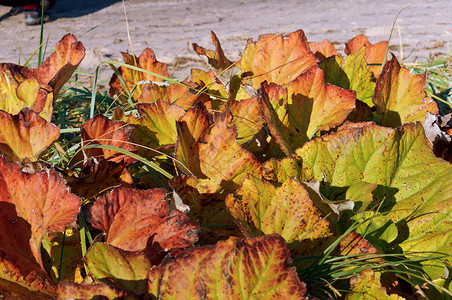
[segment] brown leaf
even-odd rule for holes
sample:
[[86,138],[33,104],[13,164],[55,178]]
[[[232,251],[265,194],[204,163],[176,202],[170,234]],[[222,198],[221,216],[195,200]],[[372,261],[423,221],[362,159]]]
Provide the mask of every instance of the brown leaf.
[[166,191],[162,189],[141,190],[119,187],[97,200],[91,208],[92,221],[92,226],[102,230],[107,234],[106,238],[106,242],[124,250],[131,251],[136,251],[144,249],[149,238],[154,235],[154,242],[159,243],[162,248],[167,249],[190,247],[197,239],[198,225],[190,220],[178,210],[174,210],[170,213],[168,207],[168,203],[166,197]]
[[12,160],[18,161],[28,157],[32,161],[37,161],[39,158],[41,153],[49,147],[59,136],[59,129],[56,125],[49,123],[32,110],[28,108],[25,108],[16,115],[12,115],[4,111],[0,111],[0,151],[8,156]]
[[79,175],[71,174],[71,176],[66,176],[65,178],[71,188],[71,192],[83,198],[91,198],[100,196],[120,185],[127,187],[130,187],[133,183],[133,179],[131,175],[127,170],[127,168],[124,164],[120,164],[102,159],[98,163],[93,159],[89,159],[87,163],[82,168]]
[[216,71],[220,72],[225,69],[229,67],[232,63],[230,60],[225,57],[223,50],[219,41],[215,33],[211,30],[211,34],[212,42],[216,49],[215,51],[206,49],[200,46],[195,43],[192,44],[194,51],[199,55],[203,55],[208,58],[208,62]]
[[197,299],[211,299],[215,298],[222,299],[305,299],[306,287],[299,279],[294,268],[287,268],[287,263],[290,262],[288,249],[284,240],[277,234],[242,240],[230,237],[227,241],[221,241],[214,245],[188,249],[178,254],[175,258],[169,257],[165,258],[161,265],[152,268],[149,274],[149,282],[148,286],[151,297],[180,299],[184,298]]
[[17,215],[16,208],[13,203],[4,202],[0,202],[0,279],[0,294],[7,299],[47,299],[53,296],[55,287],[49,276],[41,267],[34,256],[29,242],[32,232],[29,224],[21,217]]

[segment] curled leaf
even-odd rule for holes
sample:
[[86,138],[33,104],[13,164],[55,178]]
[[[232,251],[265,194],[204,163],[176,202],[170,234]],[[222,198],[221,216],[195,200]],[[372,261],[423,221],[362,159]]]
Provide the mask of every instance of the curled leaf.
[[334,46],[329,40],[324,40],[321,42],[309,42],[308,44],[310,49],[315,56],[317,61],[320,62],[327,58],[332,57],[330,56],[340,55],[339,53]]
[[420,75],[413,75],[406,67],[401,67],[396,58],[394,57],[386,63],[381,74],[377,80],[373,101],[377,109],[377,113],[381,115],[381,119],[379,123],[384,126],[396,127],[406,123],[418,121],[423,123],[427,112],[434,114],[438,114],[438,108],[435,102],[426,94],[425,87],[426,74]]
[[77,68],[85,56],[85,49],[82,43],[72,34],[67,34],[57,43],[55,51],[37,68],[33,70],[33,73],[41,84],[49,85],[53,90],[54,97],[56,99],[61,88],[70,78],[73,73]]
[[367,38],[364,34],[360,34],[347,42],[344,52],[348,55],[358,52],[361,48],[365,48],[365,59],[368,65],[369,70],[373,73],[374,77],[377,77],[380,73],[382,66],[385,62],[384,63],[384,58],[388,45],[388,41],[383,41],[376,44],[371,44]]
[[178,140],[176,148],[176,158],[179,162],[180,167],[188,173],[197,177],[198,181],[196,187],[200,193],[221,193],[225,194],[239,186],[244,177],[249,173],[259,176],[261,169],[261,163],[250,153],[242,148],[236,140],[237,136],[237,131],[235,126],[228,127],[233,118],[229,109],[217,117],[213,126],[208,129],[208,117],[205,108],[195,106],[193,110],[188,112],[178,123]]

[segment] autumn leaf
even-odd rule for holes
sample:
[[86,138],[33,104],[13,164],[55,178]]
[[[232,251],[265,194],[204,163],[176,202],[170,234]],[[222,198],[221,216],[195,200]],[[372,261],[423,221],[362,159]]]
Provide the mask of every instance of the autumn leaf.
[[43,89],[37,79],[33,77],[32,70],[24,67],[9,63],[2,63],[0,66],[0,109],[14,115],[19,113],[23,108],[28,107],[40,114],[45,120],[50,121],[53,108],[53,102],[54,96],[49,85]]
[[251,74],[244,82],[250,85],[256,89],[260,87],[262,82],[266,81],[269,83],[284,84],[293,80],[310,68],[316,63],[315,58],[310,50],[304,33],[301,29],[286,35],[266,34],[260,36],[257,42],[250,40],[248,42],[238,66],[242,71],[242,74]]
[[[345,236],[340,242],[339,246],[340,250],[340,254],[346,256],[351,256],[361,254],[377,254],[378,250],[370,243],[359,234],[355,232],[351,232]],[[376,258],[380,260],[382,258]]]
[[[376,201],[383,201],[380,206],[380,211],[385,212],[386,219],[398,225],[399,236],[404,238],[396,242],[404,252],[408,251],[452,254],[449,245],[452,240],[450,218],[452,214],[452,179],[449,175],[452,171],[451,165],[434,156],[425,137],[421,123],[406,124],[396,129],[381,127],[370,123],[343,126],[335,133],[310,141],[296,151],[297,159],[303,161],[302,172],[303,181],[325,181],[332,186],[341,187],[348,187],[359,181],[364,181],[382,186],[384,191],[376,195]],[[431,262],[424,262],[425,269],[434,279],[442,276],[443,268]]]
[[384,126],[396,127],[406,123],[418,121],[423,123],[427,112],[434,114],[438,114],[438,109],[436,103],[426,94],[425,87],[426,74],[420,75],[413,75],[406,67],[401,67],[396,58],[394,57],[386,63],[381,74],[377,80],[375,91],[374,95],[372,99],[377,109],[377,113],[381,115],[381,119],[378,123]]
[[64,280],[75,280],[76,276],[77,268],[83,264],[82,261],[83,255],[81,247],[80,231],[72,227],[65,230],[65,232],[55,232],[46,234],[42,241],[42,248],[45,252],[42,257],[50,257],[46,261],[44,258],[44,264],[46,269],[54,281],[57,282]]
[[[134,128],[131,137],[134,143],[150,148],[162,151],[166,149],[172,149],[176,143],[177,134],[176,123],[185,113],[184,109],[176,105],[171,105],[167,102],[159,99],[154,103],[141,103],[136,105],[136,107],[140,116],[137,118],[130,116],[128,120],[129,124],[134,125]],[[148,149],[139,149],[139,153],[143,156],[154,156],[158,153]]]
[[260,104],[258,97],[253,97],[253,98],[237,101],[233,99],[228,100],[224,105],[219,107],[219,112],[224,112],[228,108],[231,112],[234,118],[232,123],[236,125],[237,129],[237,141],[242,145],[253,142],[255,140],[261,138],[257,136],[262,129],[265,123],[264,119],[262,115]]
[[320,62],[327,58],[332,57],[330,56],[340,55],[339,53],[334,46],[329,40],[324,40],[321,42],[309,42],[308,44],[311,51],[315,56],[317,62]]
[[[114,146],[125,150],[134,153],[138,152],[138,147],[130,143],[130,136],[132,132],[132,127],[122,122],[110,120],[104,116],[100,114],[89,120],[83,125],[81,130],[82,142],[82,148],[87,146],[96,144]],[[94,157],[99,160],[103,158],[109,161],[118,163],[123,162],[126,166],[135,161],[135,159],[125,154],[120,153],[114,150],[102,148],[89,148],[83,150],[85,158]],[[82,160],[79,156],[75,161]]]
[[302,146],[306,142],[313,137],[316,132],[329,129],[342,123],[355,106],[355,96],[354,92],[336,87],[325,83],[323,72],[319,67],[314,66],[291,82],[285,85],[281,86],[273,84],[263,86],[260,97],[263,113],[268,125],[271,134],[286,155],[292,154],[295,149]]
[[33,173],[26,173],[22,171],[20,165],[16,163],[7,163],[3,157],[0,160],[0,192],[3,196],[2,201],[15,205],[18,217],[23,219],[29,224],[31,233],[29,244],[34,257],[41,267],[44,269],[41,254],[41,240],[46,232],[60,231],[64,231],[66,225],[74,221],[80,209],[81,201],[77,196],[69,193],[68,187],[59,173],[53,169],[45,169],[41,171]]
[[184,115],[177,123],[178,129],[178,138],[175,155],[181,169],[189,175],[194,175],[198,181],[196,187],[200,193],[212,193],[227,194],[228,191],[235,190],[248,173],[259,176],[261,169],[261,164],[253,155],[242,148],[236,140],[237,136],[237,131],[235,125],[229,126],[233,119],[231,112],[227,110],[216,118],[215,123],[209,128],[209,119],[206,109],[201,105],[195,107]]
[[109,283],[113,281],[115,283],[115,287],[122,289],[131,291],[138,295],[144,294],[147,290],[147,279],[149,270],[151,267],[151,263],[144,253],[140,251],[136,252],[131,252],[125,251],[105,243],[95,243],[90,249],[86,255],[84,260],[91,274],[102,282]]
[[58,283],[57,290],[57,294],[59,299],[69,299],[73,298],[78,299],[94,299],[98,298],[115,299],[124,299],[128,300],[139,299],[138,296],[131,292],[112,287],[105,283],[83,284],[68,282],[63,282]]
[[29,223],[17,214],[15,205],[12,203],[5,202],[3,198],[0,202],[0,267],[0,294],[7,299],[47,299],[54,296],[54,284],[51,279],[42,268],[34,256],[29,240],[30,240],[32,233]]
[[106,242],[121,249],[129,251],[136,251],[145,249],[148,239],[153,236],[153,241],[160,244],[163,249],[182,248],[191,246],[197,239],[198,225],[187,218],[182,212],[175,210],[169,212],[168,203],[166,197],[166,191],[163,189],[139,190],[130,188],[118,187],[106,195],[98,199],[91,208],[91,222],[93,227],[103,230],[106,234]]
[[371,269],[363,269],[357,276],[350,278],[350,284],[352,292],[346,295],[346,300],[377,299],[400,300],[406,299],[402,297],[395,294],[388,295],[386,289],[381,285],[380,278],[381,273],[376,273]]
[[[146,73],[121,66],[118,70],[126,85],[127,90],[126,91],[115,73],[109,83],[110,89],[109,93],[112,95],[128,95],[134,90],[132,97],[135,101],[141,96],[144,86],[144,81],[152,82],[154,81],[159,82],[164,81],[160,78]],[[165,77],[168,77],[167,69],[165,64],[157,61],[154,53],[150,48],[145,48],[139,57],[122,52],[123,58],[126,64],[146,70]]]
[[120,164],[102,159],[98,162],[94,159],[89,159],[83,166],[79,173],[72,172],[64,177],[70,187],[72,192],[80,197],[87,199],[91,199],[98,197],[120,185],[127,187],[130,187],[133,183],[132,175],[128,172],[127,168],[124,164]]
[[209,65],[211,65],[214,70],[219,73],[229,67],[233,63],[228,59],[227,59],[221,46],[220,42],[215,33],[211,30],[211,34],[212,42],[216,49],[215,51],[206,49],[200,46],[195,43],[192,43],[194,51],[199,55],[207,56]]
[[164,100],[169,103],[181,107],[185,110],[189,110],[192,106],[201,101],[207,101],[210,97],[204,93],[199,93],[203,89],[203,85],[199,85],[189,81],[185,80],[180,83],[181,84],[174,83],[167,85],[159,85],[150,83],[145,85],[142,92],[141,96],[138,98],[138,102],[143,103],[156,103],[160,99]]
[[149,274],[148,288],[152,297],[169,298],[199,299],[199,297],[207,298],[234,299],[244,298],[271,299],[305,299],[306,287],[299,279],[294,269],[287,268],[287,263],[290,262],[288,249],[283,239],[277,234],[242,240],[236,238],[230,238],[225,241],[219,241],[216,245],[193,248],[188,249],[180,253],[175,258],[169,257],[165,258],[161,265],[153,267]]
[[49,123],[32,110],[28,108],[25,108],[16,115],[12,115],[6,112],[0,110],[0,151],[6,155],[12,160],[19,161],[26,158],[30,159],[32,161],[37,161],[43,151],[47,149],[54,141],[58,139],[60,131],[56,125]]
[[375,84],[372,73],[368,70],[366,61],[365,60],[365,49],[364,47],[354,53],[349,55],[345,60],[340,56],[337,55],[329,58],[323,61],[319,64],[320,68],[324,71],[326,82],[343,88],[352,90],[356,92],[356,98],[365,103],[371,107],[374,106],[372,99],[375,88]]
[[85,49],[82,43],[72,34],[66,34],[57,44],[54,52],[37,68],[33,70],[33,74],[41,84],[49,85],[53,90],[54,98],[58,98],[57,97],[61,88],[70,78],[85,56]]
[[364,34],[360,34],[347,42],[344,52],[348,55],[358,52],[361,48],[365,48],[365,59],[368,65],[369,69],[375,77],[379,76],[382,66],[385,62],[384,61],[386,50],[388,46],[388,41],[383,41],[376,44],[371,44],[367,38]]
[[329,222],[322,218],[320,213],[310,199],[308,193],[302,185],[293,179],[289,179],[283,182],[279,187],[250,175],[248,175],[245,179],[240,187],[235,194],[229,194],[226,200],[226,205],[229,211],[235,219],[241,230],[246,237],[254,237],[266,234],[278,233],[289,243],[294,241],[313,240],[324,238],[331,235],[330,226]]

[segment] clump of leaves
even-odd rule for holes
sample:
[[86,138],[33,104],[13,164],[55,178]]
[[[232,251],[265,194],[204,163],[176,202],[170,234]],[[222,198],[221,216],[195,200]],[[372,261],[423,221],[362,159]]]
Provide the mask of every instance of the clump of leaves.
[[[64,129],[62,136],[51,120],[54,104],[71,105],[70,99],[57,100],[58,92],[84,57],[84,47],[71,35],[65,36],[47,61],[36,70],[9,64],[0,64],[0,90],[2,130],[0,134],[0,189],[3,193],[0,212],[0,296],[20,298],[141,298],[277,298],[342,297],[359,300],[363,296],[399,299],[425,296],[436,298],[452,294],[448,276],[451,265],[452,166],[440,157],[438,135],[450,143],[450,117],[441,115],[436,103],[425,91],[427,74],[412,74],[393,57],[385,61],[387,42],[371,44],[363,34],[346,42],[345,54],[340,54],[329,41],[308,42],[302,30],[285,35],[267,34],[248,42],[240,60],[234,62],[226,58],[217,35],[211,33],[215,51],[194,44],[194,50],[208,61],[210,71],[192,70],[191,77],[179,83],[169,78],[164,63],[158,62],[152,49],[145,49],[139,57],[123,53],[125,63],[119,63],[110,82],[110,113],[99,114],[84,122],[84,116],[77,116],[80,129]],[[65,116],[58,113],[59,124],[63,128]]]

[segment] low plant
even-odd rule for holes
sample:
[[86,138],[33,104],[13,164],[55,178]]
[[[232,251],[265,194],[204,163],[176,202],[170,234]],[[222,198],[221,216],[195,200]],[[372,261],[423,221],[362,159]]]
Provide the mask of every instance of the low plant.
[[[371,44],[363,34],[347,41],[344,56],[328,41],[309,43],[301,30],[284,35],[267,34],[248,42],[240,60],[233,62],[225,56],[218,38],[212,32],[213,51],[194,44],[193,48],[209,64],[209,70],[195,69],[181,82],[169,78],[166,65],[158,61],[150,48],[137,57],[123,52],[124,63],[108,62],[114,72],[107,92],[97,91],[97,75],[92,90],[74,83],[70,88],[63,88],[84,57],[85,48],[73,35],[67,35],[57,44],[55,52],[35,70],[11,64],[0,64],[0,152],[0,187],[3,197],[0,203],[0,296],[20,298],[144,298],[157,299],[226,298],[288,298],[404,299],[450,297],[452,182],[450,162],[434,155],[439,137],[451,145],[446,102],[439,100],[451,85],[434,74],[413,74],[393,56],[385,60],[388,43]],[[428,116],[442,117],[445,123],[429,121]],[[440,112],[437,100],[446,105]],[[433,126],[437,131],[425,134]]]

